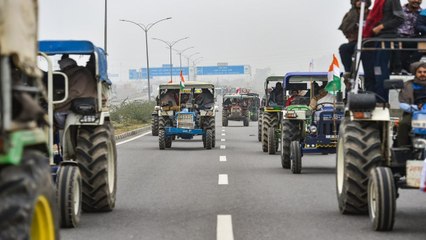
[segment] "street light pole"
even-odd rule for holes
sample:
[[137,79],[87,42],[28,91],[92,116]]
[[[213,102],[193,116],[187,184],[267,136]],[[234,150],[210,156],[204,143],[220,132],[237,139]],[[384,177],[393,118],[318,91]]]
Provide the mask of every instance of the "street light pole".
[[196,81],[196,71],[197,73],[196,68],[196,64],[198,64],[198,62],[204,57],[200,57],[196,58],[194,61],[193,59],[194,73],[194,81]]
[[198,54],[200,54],[200,52],[195,52],[197,53],[194,53],[188,56],[183,56],[187,59],[188,73],[188,81],[190,81],[190,58]]
[[162,42],[166,44],[169,47],[170,51],[170,77],[172,82],[172,49],[174,45],[181,41],[189,38],[190,37],[185,37],[180,39],[179,39],[172,42],[170,42],[157,38],[152,38],[153,40],[157,40]]
[[177,52],[180,58],[180,70],[182,70],[182,53],[183,53],[188,50],[194,48],[194,46],[192,46],[187,48],[183,50],[178,51],[180,50],[173,49],[176,51],[174,52]]
[[107,56],[108,51],[107,53],[107,0],[105,0],[105,7],[104,22],[104,47],[105,53]]
[[146,52],[147,70],[148,89],[148,99],[151,100],[151,95],[150,76],[149,58],[148,37],[148,31],[155,25],[160,22],[167,20],[172,19],[172,17],[167,17],[169,18],[164,18],[157,21],[156,22],[145,25],[141,23],[137,23],[133,21],[122,19],[120,21],[132,23],[136,25],[142,29],[145,33],[145,38]]

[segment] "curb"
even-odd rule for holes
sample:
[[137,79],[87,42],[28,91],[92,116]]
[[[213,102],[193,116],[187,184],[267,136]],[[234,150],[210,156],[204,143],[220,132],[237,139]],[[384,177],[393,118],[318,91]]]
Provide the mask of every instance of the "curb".
[[151,130],[151,126],[147,126],[142,128],[137,129],[127,132],[121,134],[115,135],[115,140],[121,140],[126,138],[129,137],[137,135],[144,133],[145,133]]

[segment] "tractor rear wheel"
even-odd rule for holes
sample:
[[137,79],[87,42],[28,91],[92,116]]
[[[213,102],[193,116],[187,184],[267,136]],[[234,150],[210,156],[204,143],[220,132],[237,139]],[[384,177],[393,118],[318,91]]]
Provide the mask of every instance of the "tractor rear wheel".
[[274,155],[276,152],[276,139],[275,128],[270,127],[268,130],[268,152],[270,155]]
[[158,115],[152,115],[151,123],[152,135],[153,136],[158,136],[159,118]]
[[351,121],[346,119],[340,124],[339,136],[337,145],[336,164],[336,189],[339,209],[342,214],[366,214],[368,210],[367,188],[371,169],[379,165],[382,160],[380,132],[374,123],[370,123]]
[[[269,150],[269,128],[271,128],[275,129],[278,122],[277,115],[274,113],[270,113],[267,112],[263,113],[262,132],[262,149],[264,152],[268,152]],[[271,143],[274,144],[275,146],[275,143]]]
[[262,112],[259,113],[258,124],[258,141],[261,142],[262,142],[262,115],[263,117]]
[[206,149],[210,149],[212,148],[213,134],[212,130],[211,129],[207,129],[205,135],[206,133],[205,140],[205,147]]
[[224,126],[224,127],[228,126],[228,121],[227,112],[228,111],[224,110],[222,112],[222,126]]
[[77,139],[76,156],[83,182],[83,201],[82,210],[88,212],[102,212],[111,211],[115,208],[117,179],[117,152],[112,125],[108,122],[103,125],[94,127],[81,127],[79,131]]
[[51,172],[48,159],[43,153],[32,150],[26,150],[23,154],[22,160],[20,164],[15,166],[5,166],[0,169],[0,239],[25,239],[48,240],[59,239],[59,215],[55,193],[55,189],[52,181]]

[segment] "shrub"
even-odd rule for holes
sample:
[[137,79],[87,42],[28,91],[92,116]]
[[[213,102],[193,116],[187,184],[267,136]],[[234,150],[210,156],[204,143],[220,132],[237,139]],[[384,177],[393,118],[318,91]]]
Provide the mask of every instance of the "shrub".
[[155,105],[155,101],[147,101],[143,102],[124,102],[119,105],[112,106],[110,114],[111,120],[114,122],[122,124],[135,123],[146,123],[150,122],[151,118],[151,114],[153,111]]

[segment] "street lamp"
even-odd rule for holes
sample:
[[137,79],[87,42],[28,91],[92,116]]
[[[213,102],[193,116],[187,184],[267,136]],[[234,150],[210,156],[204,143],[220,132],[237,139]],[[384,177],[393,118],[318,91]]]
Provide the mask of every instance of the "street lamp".
[[194,46],[190,46],[192,47],[189,47],[183,50],[178,50],[174,49],[177,54],[179,55],[180,59],[180,70],[182,70],[182,53],[190,49],[194,48]]
[[203,60],[203,57],[199,57],[193,60],[194,72],[194,81],[196,81],[196,76],[197,70],[196,72],[197,68],[196,70],[196,64],[197,64],[199,63],[202,58]]
[[190,37],[185,37],[180,39],[179,39],[172,42],[170,42],[157,38],[152,38],[153,40],[157,40],[162,42],[166,44],[169,47],[170,51],[170,77],[172,82],[172,47],[176,44],[181,41],[189,38]]
[[157,21],[156,22],[145,25],[141,23],[137,23],[133,21],[122,19],[119,20],[121,21],[135,24],[136,25],[142,29],[145,33],[145,38],[146,52],[147,66],[147,70],[148,88],[148,99],[151,100],[151,96],[150,77],[149,59],[148,42],[148,31],[155,25],[160,22],[167,20],[172,19],[172,17],[166,17],[168,18],[164,18]]
[[198,54],[200,54],[200,52],[195,52],[197,53],[194,53],[188,56],[183,56],[187,59],[188,73],[188,81],[190,81],[190,58]]

